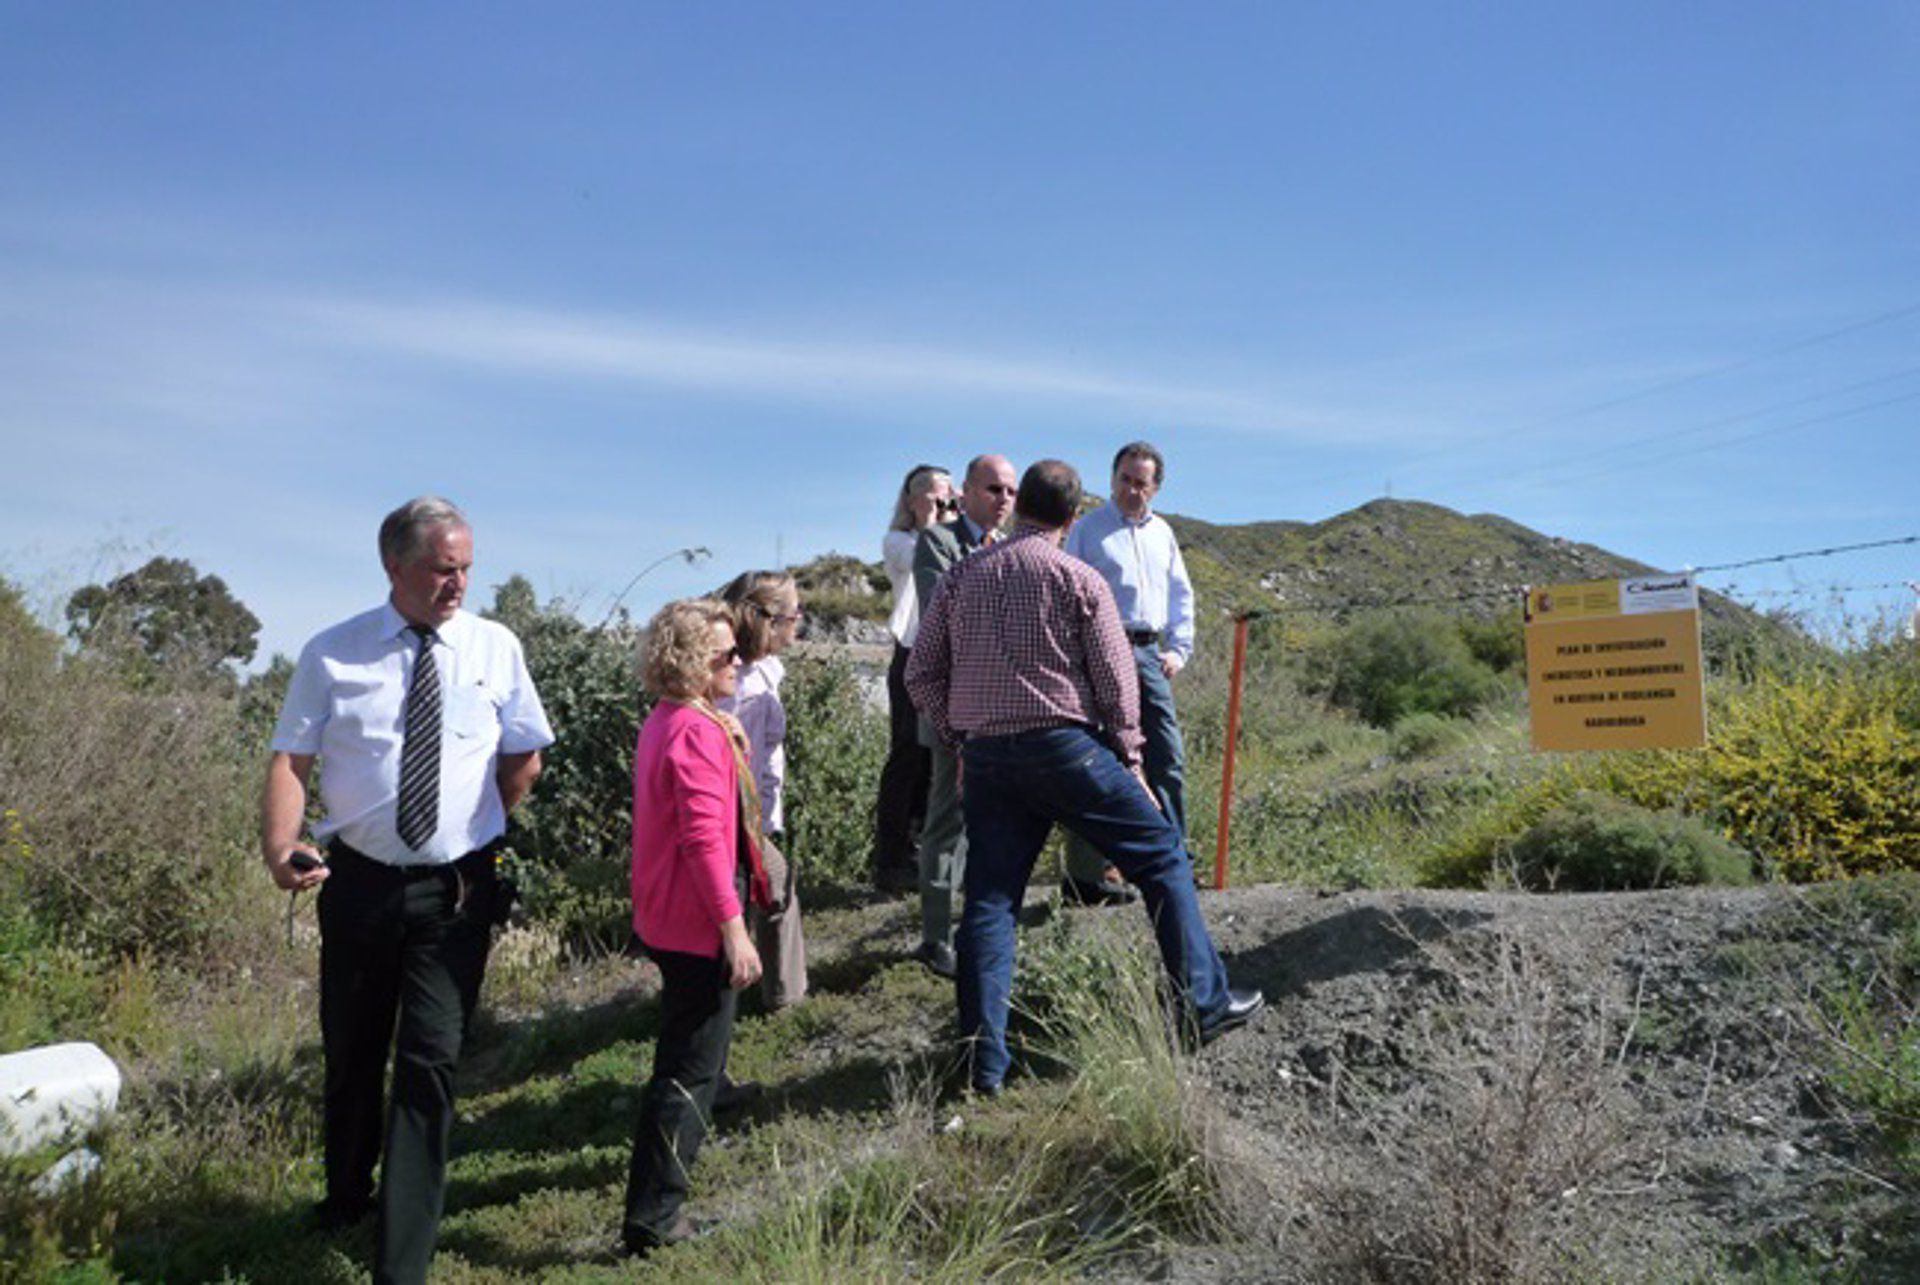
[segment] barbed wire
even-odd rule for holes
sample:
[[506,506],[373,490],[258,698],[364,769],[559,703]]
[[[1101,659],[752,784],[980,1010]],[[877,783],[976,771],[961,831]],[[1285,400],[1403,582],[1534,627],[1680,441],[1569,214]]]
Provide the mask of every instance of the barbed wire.
[[[1343,599],[1336,601],[1286,603],[1231,612],[1235,618],[1251,621],[1269,617],[1300,614],[1323,614],[1405,607],[1444,606],[1515,597],[1524,590],[1519,586],[1505,586],[1444,594]],[[1679,572],[1695,576],[1894,547],[1920,545],[1920,534],[1762,556],[1733,562],[1681,568]],[[1251,574],[1224,554],[1208,548],[1207,555],[1244,576]],[[1907,587],[1905,582],[1892,581],[1877,585],[1848,587],[1846,593]],[[1731,588],[1713,591],[1729,597],[1737,590]],[[1253,577],[1257,583],[1265,584],[1263,577]],[[1751,591],[1743,596],[1757,596]],[[1667,574],[1657,571],[1645,574]]]
[[1772,555],[1728,563],[1691,567],[1691,572],[1697,575],[1762,565],[1767,565],[1881,548],[1920,544],[1920,535],[1907,536],[1818,549]]
[[1896,589],[1911,589],[1911,584],[1901,581],[1887,581],[1878,583],[1854,585],[1828,583],[1781,588],[1744,590],[1733,587],[1723,591],[1728,596],[1743,599],[1779,599],[1850,595],[1858,593],[1879,592]]

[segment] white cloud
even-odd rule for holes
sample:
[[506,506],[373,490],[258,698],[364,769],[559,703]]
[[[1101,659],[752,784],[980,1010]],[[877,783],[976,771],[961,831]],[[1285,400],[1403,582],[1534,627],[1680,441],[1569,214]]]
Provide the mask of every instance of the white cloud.
[[1126,406],[1131,417],[1182,420],[1193,426],[1259,432],[1305,440],[1341,440],[1352,428],[1324,411],[1252,393],[1135,379],[1096,369],[954,349],[879,342],[832,344],[793,339],[707,333],[616,315],[552,311],[474,302],[406,302],[323,298],[292,302],[290,312],[308,319],[338,345],[429,359],[444,364],[542,378],[610,380],[677,389],[832,400],[925,397],[1096,403]]

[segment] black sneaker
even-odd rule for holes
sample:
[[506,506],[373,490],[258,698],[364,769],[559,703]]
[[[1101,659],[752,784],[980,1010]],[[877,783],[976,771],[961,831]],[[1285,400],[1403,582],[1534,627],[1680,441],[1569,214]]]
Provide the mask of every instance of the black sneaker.
[[721,1081],[715,1093],[712,1110],[715,1116],[734,1114],[748,1109],[764,1095],[763,1085],[755,1081],[735,1081],[723,1074]]
[[1264,1009],[1266,1003],[1263,993],[1257,989],[1241,990],[1228,989],[1228,1003],[1217,1013],[1199,1025],[1198,1041],[1203,1046],[1230,1032],[1248,1024]]
[[879,868],[874,877],[876,890],[882,895],[891,897],[916,893],[919,889],[919,877],[917,869],[900,866]]
[[957,962],[952,948],[945,943],[931,942],[923,942],[915,950],[914,957],[936,976],[950,980],[956,976]]
[[1102,907],[1125,905],[1133,902],[1139,898],[1138,890],[1121,880],[1104,879],[1097,882],[1083,880],[1070,876],[1061,881],[1061,896],[1066,904]]
[[312,1208],[308,1220],[311,1229],[323,1235],[337,1234],[348,1230],[369,1218],[376,1212],[376,1203],[372,1198],[353,1201],[322,1200]]

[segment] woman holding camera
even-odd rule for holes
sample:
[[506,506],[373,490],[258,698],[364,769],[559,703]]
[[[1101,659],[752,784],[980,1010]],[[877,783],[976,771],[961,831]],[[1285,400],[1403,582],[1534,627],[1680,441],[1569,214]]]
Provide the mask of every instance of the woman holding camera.
[[883,892],[907,892],[919,886],[916,833],[925,809],[931,766],[929,749],[919,742],[917,714],[904,687],[905,665],[917,631],[920,609],[913,578],[914,553],[920,533],[938,521],[951,520],[958,507],[949,472],[934,465],[922,464],[909,471],[902,483],[882,549],[883,561],[891,585],[893,606],[888,625],[895,643],[887,678],[890,718],[889,753],[879,781],[874,860],[876,886]]

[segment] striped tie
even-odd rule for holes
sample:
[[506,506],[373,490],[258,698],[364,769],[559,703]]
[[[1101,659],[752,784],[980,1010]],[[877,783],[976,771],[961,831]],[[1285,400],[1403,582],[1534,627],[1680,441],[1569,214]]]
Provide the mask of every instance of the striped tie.
[[405,705],[397,815],[398,834],[410,848],[419,849],[437,830],[440,763],[440,685],[432,649],[436,636],[431,627],[409,626],[420,637],[420,647]]

